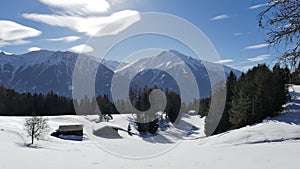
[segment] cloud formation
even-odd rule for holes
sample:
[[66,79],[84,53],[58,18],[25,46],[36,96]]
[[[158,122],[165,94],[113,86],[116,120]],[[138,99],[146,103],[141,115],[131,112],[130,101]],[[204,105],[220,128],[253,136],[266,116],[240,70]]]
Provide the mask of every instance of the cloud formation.
[[237,32],[232,35],[237,36],[245,35],[250,34],[251,34],[251,32]]
[[38,47],[31,47],[27,49],[29,50],[27,51],[31,52],[36,51],[40,51],[42,49]]
[[256,62],[265,60],[269,58],[271,56],[268,54],[265,54],[261,55],[251,58],[246,59],[251,62]]
[[267,47],[271,44],[264,43],[266,44],[261,44],[250,46],[245,47],[244,50],[249,50],[258,49],[266,47]]
[[62,41],[66,43],[69,43],[74,42],[80,39],[82,37],[74,36],[65,36],[67,37],[54,38],[50,39],[46,39],[46,40],[51,41]]
[[213,63],[217,63],[222,64],[227,63],[234,62],[234,60],[232,59],[223,59],[225,60],[220,60]]
[[27,38],[35,37],[39,36],[41,33],[42,32],[33,28],[22,25],[12,21],[4,20],[0,20],[0,47],[4,46],[13,45],[19,45],[29,43],[29,41],[23,40]]
[[68,49],[70,50],[70,51],[78,53],[88,53],[93,52],[94,49],[92,49],[94,48],[88,45],[82,44],[80,45],[74,46]]
[[[107,15],[113,5],[123,2],[125,0],[97,0],[99,1],[91,0],[70,0],[66,1],[56,0],[39,0],[43,3],[55,9],[57,8],[60,9],[56,13],[52,14],[24,13],[22,17],[32,20],[45,23],[52,26],[66,27],[80,33],[83,33],[89,36],[98,36],[113,35],[117,34],[126,29],[133,24],[141,19],[138,11],[132,10],[124,10]],[[124,19],[130,16],[130,18]]]
[[228,19],[232,17],[226,14],[221,14],[223,15],[219,15],[212,18],[209,20],[216,21],[214,20],[219,20]]
[[73,15],[75,14],[80,15],[86,15],[107,12],[110,8],[111,7],[107,0],[64,0],[66,1],[60,0],[39,0],[43,3],[48,6],[61,9],[65,13]]
[[249,7],[249,9],[256,9],[269,5],[265,3],[266,4],[260,4],[254,5]]

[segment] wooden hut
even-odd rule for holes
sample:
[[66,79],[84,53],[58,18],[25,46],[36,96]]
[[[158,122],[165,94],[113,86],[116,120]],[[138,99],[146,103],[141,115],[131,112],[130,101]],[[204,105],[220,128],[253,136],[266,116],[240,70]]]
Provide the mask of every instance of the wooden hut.
[[79,136],[83,136],[83,125],[60,125],[58,129],[53,133],[50,135],[58,137],[60,135],[68,135]]

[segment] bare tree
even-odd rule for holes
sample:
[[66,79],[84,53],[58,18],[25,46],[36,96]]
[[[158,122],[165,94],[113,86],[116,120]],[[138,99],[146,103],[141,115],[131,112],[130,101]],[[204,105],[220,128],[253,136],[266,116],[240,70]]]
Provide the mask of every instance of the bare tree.
[[31,137],[31,144],[34,144],[34,139],[38,139],[36,140],[43,138],[44,136],[47,132],[49,130],[48,119],[41,117],[34,116],[34,117],[26,119],[25,120],[24,128],[29,136]]
[[289,64],[293,67],[295,66],[300,56],[300,50],[299,52],[300,44],[300,0],[270,0],[265,10],[261,12],[258,16],[259,26],[260,27],[268,31],[266,40],[269,44],[274,46],[280,53],[279,58],[278,56],[279,61],[284,63]]

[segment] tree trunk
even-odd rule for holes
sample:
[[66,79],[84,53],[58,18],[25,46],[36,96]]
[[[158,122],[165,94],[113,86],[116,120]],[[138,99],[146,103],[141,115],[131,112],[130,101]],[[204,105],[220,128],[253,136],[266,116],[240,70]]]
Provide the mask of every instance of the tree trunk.
[[34,124],[32,128],[31,139],[31,144],[34,144]]

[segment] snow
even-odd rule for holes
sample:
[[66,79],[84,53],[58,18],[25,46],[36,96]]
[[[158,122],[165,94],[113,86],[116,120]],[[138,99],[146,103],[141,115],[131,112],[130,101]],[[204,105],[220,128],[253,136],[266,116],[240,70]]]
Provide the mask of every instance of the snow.
[[12,55],[14,54],[4,51],[0,50],[0,53],[2,53],[6,55]]
[[[60,116],[48,117],[50,128],[49,134],[57,129],[59,125],[72,124],[84,124],[85,135],[83,141],[74,141],[59,139],[48,135],[45,139],[37,141],[35,145],[29,147],[25,145],[31,142],[23,129],[23,124],[26,117],[0,117],[0,148],[1,152],[0,169],[15,169],[24,168],[37,169],[41,168],[46,169],[59,168],[86,169],[101,168],[162,168],[166,169],[187,168],[192,169],[207,168],[211,169],[220,168],[239,168],[248,169],[259,168],[263,169],[267,168],[278,169],[286,168],[291,169],[299,169],[300,165],[298,161],[300,150],[300,86],[294,86],[290,91],[293,96],[292,100],[285,106],[286,110],[280,116],[272,118],[268,118],[261,123],[206,138],[203,133],[204,119],[197,116],[191,116],[184,113],[181,123],[175,126],[169,123],[165,123],[159,130],[157,135],[153,136],[145,135],[140,136],[135,129],[132,115],[115,115],[113,120],[108,123],[100,122],[97,116]],[[121,138],[113,139],[96,137],[92,135],[92,129],[105,125],[118,126]],[[126,131],[129,123],[132,129],[133,134],[131,137]],[[185,131],[190,131],[187,135]]]

